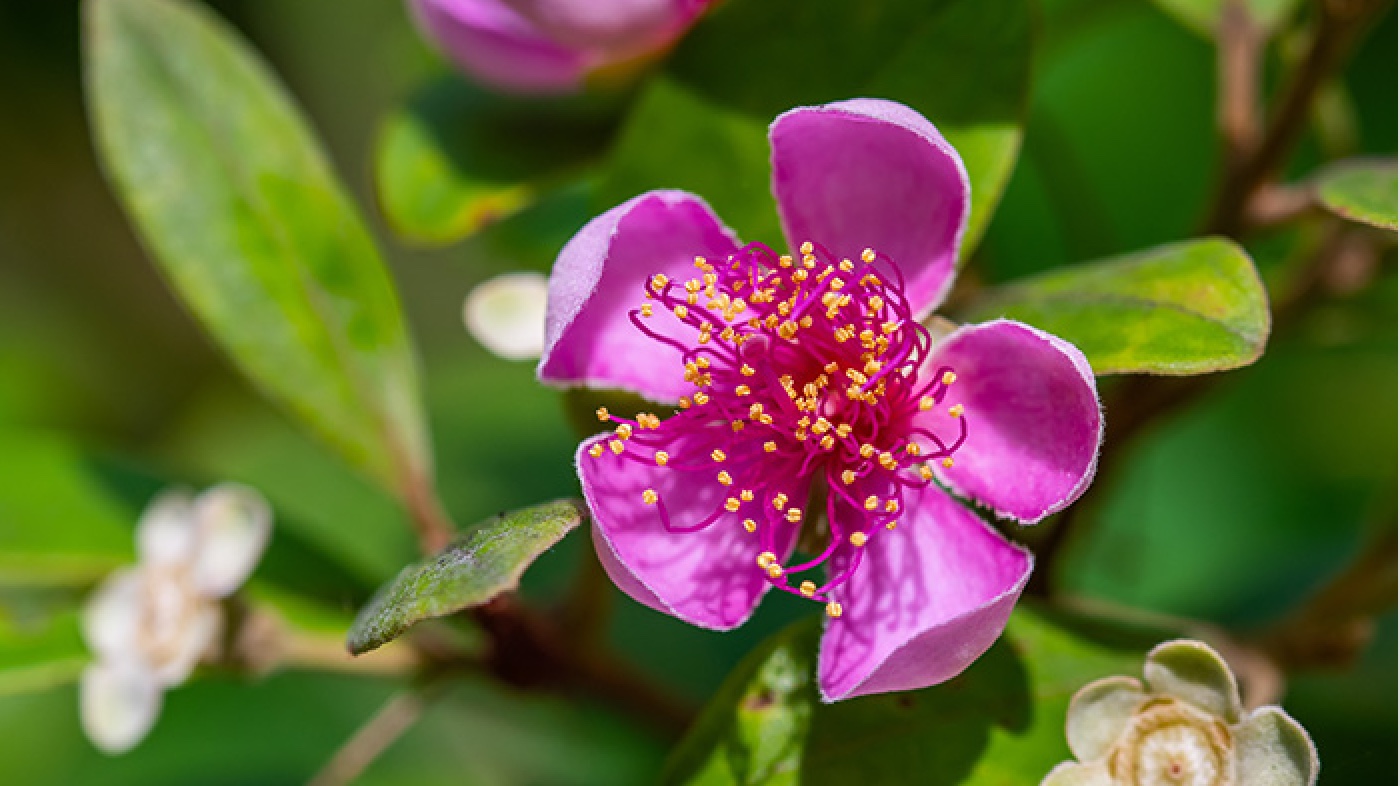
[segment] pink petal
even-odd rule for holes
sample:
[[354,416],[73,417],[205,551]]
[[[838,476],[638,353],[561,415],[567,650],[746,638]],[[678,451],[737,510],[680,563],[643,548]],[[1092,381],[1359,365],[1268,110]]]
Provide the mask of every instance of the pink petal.
[[787,239],[794,247],[809,239],[836,255],[854,258],[867,246],[890,257],[906,278],[908,299],[919,317],[929,314],[945,296],[954,276],[958,249],[968,214],[970,187],[965,168],[956,151],[924,117],[902,104],[874,99],[857,99],[819,106],[793,109],[779,116],[769,129],[772,152],[772,184]]
[[939,479],[956,491],[994,509],[998,515],[1030,524],[1069,505],[1085,490],[1094,474],[1104,427],[1093,374],[1083,354],[1072,343],[1018,322],[1001,320],[959,328],[935,348],[928,367],[952,366],[957,376],[941,408],[927,413],[923,419],[936,433],[947,428],[946,406],[963,404],[969,434],[949,470],[934,462]]
[[893,532],[881,529],[871,535],[862,564],[846,584],[835,591],[844,608],[842,616],[828,621],[819,656],[819,686],[825,702],[876,693],[917,689],[940,683],[959,674],[995,642],[1030,575],[1033,559],[1029,553],[1005,541],[980,518],[932,484],[921,491],[906,491],[905,508],[909,512]]
[[[638,602],[705,629],[728,630],[744,623],[770,585],[755,558],[766,548],[758,535],[747,532],[741,524],[742,517],[758,515],[756,508],[765,504],[762,496],[739,514],[724,513],[704,530],[677,534],[664,529],[657,506],[643,503],[643,490],[656,490],[674,526],[694,525],[714,513],[734,491],[719,485],[711,469],[684,471],[633,461],[606,450],[597,458],[586,453],[595,440],[590,438],[581,445],[576,458],[583,491],[593,517],[592,534],[598,557],[616,585]],[[784,523],[768,548],[784,561],[793,551],[799,526]],[[684,436],[672,449],[677,454],[698,455],[705,462],[710,446],[699,442],[707,435]],[[806,500],[807,479],[784,480],[775,491],[784,491],[791,499]],[[779,471],[772,476],[791,478],[791,473]]]
[[639,52],[666,43],[692,21],[704,4],[695,0],[505,0],[555,40],[573,46],[614,51]]
[[[651,276],[660,272],[674,279],[696,278],[695,256],[722,257],[739,249],[736,239],[700,198],[680,191],[653,191],[635,198],[595,218],[570,240],[560,253],[550,277],[545,330],[545,345],[538,371],[541,380],[559,385],[626,389],[659,401],[675,401],[695,388],[684,380],[680,351],[643,334],[629,318],[629,312],[644,302],[644,287]],[[694,341],[695,331],[686,331],[674,320],[649,319],[647,326],[690,347]]]
[[502,0],[411,0],[410,8],[425,36],[472,77],[486,85],[511,92],[544,94],[568,92],[578,88],[593,58],[583,50],[557,42]]

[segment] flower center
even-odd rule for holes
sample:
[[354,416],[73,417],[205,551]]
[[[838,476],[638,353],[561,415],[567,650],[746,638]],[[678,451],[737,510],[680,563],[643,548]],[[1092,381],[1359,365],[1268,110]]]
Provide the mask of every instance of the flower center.
[[[596,458],[608,451],[633,460],[685,472],[708,472],[727,491],[719,508],[697,522],[674,522],[657,490],[645,489],[641,502],[656,506],[661,526],[674,533],[693,532],[729,520],[755,536],[755,563],[778,589],[826,603],[829,615],[840,616],[841,606],[830,594],[857,570],[866,544],[883,528],[893,530],[904,509],[904,491],[924,487],[933,480],[932,460],[949,467],[968,434],[962,405],[947,407],[948,427],[935,430],[926,414],[942,405],[957,377],[953,368],[923,369],[934,338],[913,316],[898,269],[885,257],[867,248],[857,261],[835,258],[808,241],[796,259],[755,243],[723,259],[696,258],[697,277],[680,283],[658,273],[644,283],[644,303],[629,314],[634,325],[651,338],[676,348],[695,394],[681,398],[678,412],[663,431],[658,416],[643,412],[631,421],[599,409],[599,419],[617,424],[613,437],[598,440],[588,450]],[[825,521],[812,517],[826,543],[815,559],[784,567],[775,556],[807,514],[808,498],[789,498],[793,480],[810,478],[825,483]],[[834,568],[824,583],[793,578],[830,562]]]
[[144,587],[145,601],[140,621],[141,647],[151,664],[162,665],[178,656],[189,626],[198,612],[202,601],[195,589],[188,569],[181,567],[158,567],[148,569]]
[[1233,769],[1233,744],[1229,730],[1218,720],[1176,700],[1159,698],[1149,703],[1138,713],[1111,755],[1108,765],[1115,781],[1142,786],[1231,786],[1235,781]]

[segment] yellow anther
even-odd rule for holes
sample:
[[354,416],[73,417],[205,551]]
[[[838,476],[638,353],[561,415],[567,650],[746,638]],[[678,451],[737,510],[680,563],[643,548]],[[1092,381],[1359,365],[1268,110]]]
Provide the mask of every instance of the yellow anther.
[[709,402],[709,396],[703,392],[696,392],[693,397],[694,403],[698,405],[703,405]]
[[875,262],[876,255],[875,251],[870,248],[866,248],[861,253],[861,260],[868,264]]
[[784,493],[781,492],[773,497],[772,503],[775,509],[781,511],[784,506],[786,506],[789,497]]
[[711,364],[708,358],[702,356],[698,358],[695,362],[698,368],[703,369],[708,369]]
[[653,489],[647,488],[649,489],[644,490],[642,496],[644,503],[649,505],[654,504],[658,501],[658,493]]
[[779,267],[784,268],[788,268],[792,266],[793,262],[792,256],[788,255],[783,255],[779,257]]
[[784,322],[778,327],[777,332],[780,337],[786,340],[790,340],[795,336],[798,329],[797,323],[790,320]]
[[955,465],[952,457],[946,457],[941,461],[943,468],[951,468]]
[[872,511],[876,510],[879,504],[879,500],[877,496],[873,495],[869,495],[864,502],[864,508],[868,511]]
[[804,268],[811,270],[815,268],[817,261],[814,255],[807,254],[803,256],[802,260]]
[[724,451],[717,448],[712,451],[711,458],[716,462],[721,462],[725,461],[727,457]]
[[717,474],[717,479],[720,484],[726,486],[732,485],[733,481],[731,474],[727,471],[723,470]]
[[741,384],[735,387],[735,393],[740,396],[746,396],[750,395],[751,391],[750,386],[743,384]]
[[754,492],[749,489],[743,489],[740,493],[740,499],[745,502],[753,501],[754,497]]
[[843,259],[839,264],[840,270],[848,273],[854,271],[854,264],[848,259]]
[[853,484],[856,479],[856,474],[853,470],[847,469],[841,473],[841,479],[844,484],[849,485]]
[[803,255],[811,255],[814,251],[814,244],[810,241],[804,241],[799,247],[799,252]]
[[863,532],[853,532],[849,537],[849,542],[856,547],[862,547],[868,542],[868,536]]
[[741,503],[739,499],[734,497],[730,497],[726,499],[724,506],[727,511],[731,512],[736,512],[740,509]]
[[640,311],[641,316],[645,317],[649,317],[653,316],[653,309],[652,304],[649,303],[641,304]]
[[924,464],[919,467],[919,474],[923,480],[932,480],[934,473],[931,467],[926,464]]
[[701,282],[692,278],[691,280],[685,281],[684,288],[688,293],[696,293],[700,291],[701,287]]
[[804,580],[799,586],[799,592],[806,597],[812,597],[816,591],[816,584],[809,580]]
[[878,460],[881,466],[888,470],[892,470],[899,466],[890,452],[883,452],[880,455]]
[[618,438],[625,440],[631,437],[633,429],[631,425],[625,423],[617,426],[615,433]]
[[884,308],[884,300],[878,295],[869,297],[867,302],[869,310],[872,312],[878,312]]
[[768,441],[763,444],[764,451],[769,453],[777,451],[777,445],[775,441]]
[[[823,434],[831,429],[831,424],[825,417],[819,417],[812,426],[812,431],[817,434]],[[812,392],[815,393],[815,388]]]
[[590,456],[597,458],[602,456],[604,449],[602,443],[596,443],[589,448],[588,452]]
[[869,343],[874,341],[875,335],[873,330],[867,328],[859,332],[858,337],[863,343]]
[[891,513],[899,512],[899,504],[897,500],[892,499],[886,501],[884,508],[886,512]]
[[745,425],[743,421],[735,419],[731,421],[731,427],[732,431],[737,432],[742,431]]
[[921,449],[919,445],[912,442],[906,445],[905,452],[912,456],[920,455]]
[[766,551],[761,553],[757,557],[757,564],[761,567],[766,568],[775,562],[777,558],[775,554],[771,552]]
[[872,359],[867,362],[863,368],[863,372],[868,376],[872,376],[878,373],[884,365],[877,361]]
[[893,334],[899,327],[899,323],[895,321],[888,321],[883,323],[881,327],[883,333],[887,335]]
[[663,274],[655,274],[651,280],[652,288],[658,292],[659,292],[667,286],[669,282],[669,278]]
[[669,455],[666,451],[658,450],[654,455],[655,463],[659,466],[666,466],[669,461]]
[[834,447],[835,439],[832,435],[825,435],[819,442],[820,447],[825,450],[830,450]]
[[800,523],[803,517],[803,512],[800,508],[795,507],[789,508],[784,517],[791,523]]
[[833,278],[830,282],[828,286],[834,292],[838,291],[844,287],[845,281],[839,278]]
[[873,445],[867,443],[860,446],[859,451],[859,455],[863,458],[868,459],[875,455],[876,450]]
[[753,519],[749,518],[743,520],[743,526],[746,531],[753,534],[757,528],[757,522]]
[[809,315],[805,315],[798,320],[798,324],[801,329],[810,329],[814,323],[813,318]]
[[609,447],[614,454],[619,455],[623,453],[625,448],[622,441],[615,439],[608,442]]
[[678,405],[680,409],[688,409],[691,405],[691,401],[689,397],[684,397],[684,396],[679,399]]
[[840,369],[839,363],[833,361],[826,364],[823,368],[824,372],[828,374],[834,374]]
[[769,577],[775,579],[779,578],[783,575],[784,570],[780,564],[772,563],[765,569]]
[[919,404],[920,411],[928,411],[932,409],[935,404],[934,398],[926,396],[920,399]]
[[896,528],[897,522],[891,521],[885,525],[887,530],[893,530]]
[[609,410],[605,407],[599,407],[595,413],[599,420],[606,423],[610,418]]
[[943,385],[948,386],[953,384],[956,379],[956,374],[952,371],[946,371],[942,376],[941,381]]
[[964,411],[964,407],[962,404],[958,404],[951,407],[949,411],[950,416],[957,418],[962,417]]
[[740,368],[740,373],[744,376],[752,376],[756,373],[754,369],[747,364],[743,364]]
[[843,610],[841,604],[835,601],[830,601],[826,607],[826,613],[832,618],[839,618],[842,614]]

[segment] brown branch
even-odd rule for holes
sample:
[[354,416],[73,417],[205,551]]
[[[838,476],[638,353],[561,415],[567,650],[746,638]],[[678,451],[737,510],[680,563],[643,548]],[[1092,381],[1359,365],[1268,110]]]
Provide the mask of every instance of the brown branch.
[[[1238,237],[1246,230],[1251,201],[1282,165],[1302,133],[1317,92],[1333,73],[1368,22],[1386,4],[1381,0],[1319,0],[1316,26],[1307,51],[1298,67],[1293,71],[1263,134],[1254,146],[1227,159],[1224,178],[1206,222],[1206,233]],[[1222,128],[1229,129],[1240,122],[1233,115],[1246,111],[1235,105],[1249,101],[1235,94],[1236,82],[1247,82],[1247,76],[1235,76],[1235,70],[1246,74],[1252,69],[1257,72],[1258,46],[1253,53],[1256,61],[1253,66],[1239,66],[1234,62],[1250,52],[1239,40],[1249,35],[1240,33],[1238,21],[1228,24],[1237,13],[1227,13],[1222,29],[1222,76],[1229,76],[1231,81],[1220,86],[1222,109],[1231,113],[1221,118]]]
[[420,690],[405,690],[393,696],[344,744],[309,782],[309,786],[340,786],[351,782],[360,776],[369,765],[418,721],[428,700]]
[[546,689],[589,696],[619,707],[673,737],[679,737],[693,718],[693,710],[664,692],[604,652],[579,647],[546,619],[518,604],[514,598],[505,595],[471,611],[473,618],[489,634],[492,644],[484,662],[488,672],[505,683],[524,689]]
[[1363,549],[1353,562],[1326,584],[1293,614],[1258,637],[1259,646],[1275,661],[1287,670],[1349,666],[1364,649],[1374,635],[1376,615],[1395,606],[1397,587],[1397,540],[1395,519],[1391,518]]
[[1227,162],[1237,162],[1257,146],[1260,132],[1260,75],[1263,49],[1267,39],[1266,32],[1251,15],[1244,0],[1228,0],[1223,10],[1218,35],[1218,76],[1217,117]]

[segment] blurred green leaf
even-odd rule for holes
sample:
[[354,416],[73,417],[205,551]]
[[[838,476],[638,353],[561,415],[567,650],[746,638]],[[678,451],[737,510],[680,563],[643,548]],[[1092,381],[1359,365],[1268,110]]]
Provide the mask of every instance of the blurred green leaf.
[[287,407],[355,464],[392,489],[423,482],[430,472],[430,455],[419,405],[415,363],[395,290],[372,239],[337,180],[301,114],[264,63],[229,28],[202,7],[172,0],[98,0],[87,3],[86,55],[88,100],[98,150],[114,188],[146,245],[177,292],[239,366],[265,393]]
[[9,432],[0,434],[0,585],[86,584],[96,581],[115,567],[133,560],[132,515],[88,470],[78,449],[53,437]]
[[1062,269],[997,288],[969,308],[968,321],[1005,317],[1024,321],[1074,343],[1085,354],[1097,374],[1141,373],[1187,375],[1231,369],[1251,363],[1262,354],[1271,327],[1267,295],[1249,254],[1228,239],[1210,238],[1179,243],[1129,255]]
[[69,611],[26,625],[18,624],[0,615],[0,698],[17,694],[41,691],[76,679],[90,659],[82,638],[79,612]]
[[1003,638],[962,675],[946,684],[919,691],[867,697],[821,705],[814,681],[819,633],[815,622],[802,622],[769,640],[737,668],[667,763],[665,784],[796,784],[905,783],[913,772],[931,783],[977,786],[1035,783],[1058,762],[1070,757],[1062,727],[1070,696],[1083,684],[1111,674],[1137,674],[1145,644],[1135,632],[1113,637],[1111,645],[1081,621],[1067,617],[1055,618],[1023,607],[1015,612]]
[[439,245],[457,241],[488,224],[519,211],[602,154],[617,122],[617,110],[612,102],[589,95],[552,99],[523,99],[492,93],[453,76],[431,82],[385,118],[375,150],[375,179],[380,205],[391,227],[401,236],[416,243]]
[[405,568],[395,579],[383,587],[358,615],[348,637],[349,649],[360,655],[398,637],[415,623],[482,604],[515,587],[529,565],[583,520],[584,508],[580,501],[562,500],[509,513],[486,522],[461,537],[436,556]]
[[[1207,38],[1214,38],[1226,5],[1233,0],[1153,0],[1158,7],[1188,28]],[[1252,20],[1267,32],[1277,31],[1289,20],[1299,5],[1299,0],[1241,0]]]
[[652,189],[678,189],[697,193],[746,241],[761,241],[780,249],[784,242],[769,188],[767,126],[768,120],[713,103],[671,79],[662,76],[653,79],[624,124],[595,197],[601,211]]
[[[1028,92],[1032,29],[1029,7],[1025,0],[905,0],[877,4],[827,0],[732,0],[709,13],[684,39],[671,60],[669,75],[680,87],[655,88],[636,108],[613,155],[602,201],[606,207],[651,188],[684,188],[697,191],[747,240],[776,241],[776,219],[768,188],[767,124],[778,114],[795,106],[869,96],[901,101],[926,115],[961,153],[972,181],[972,209],[963,248],[965,258],[975,248],[1015,164]],[[669,117],[662,108],[676,108]]]
[[1349,220],[1391,230],[1397,229],[1397,166],[1395,160],[1353,160],[1339,163],[1329,167],[1319,176],[1315,185],[1319,201],[1330,211]]

